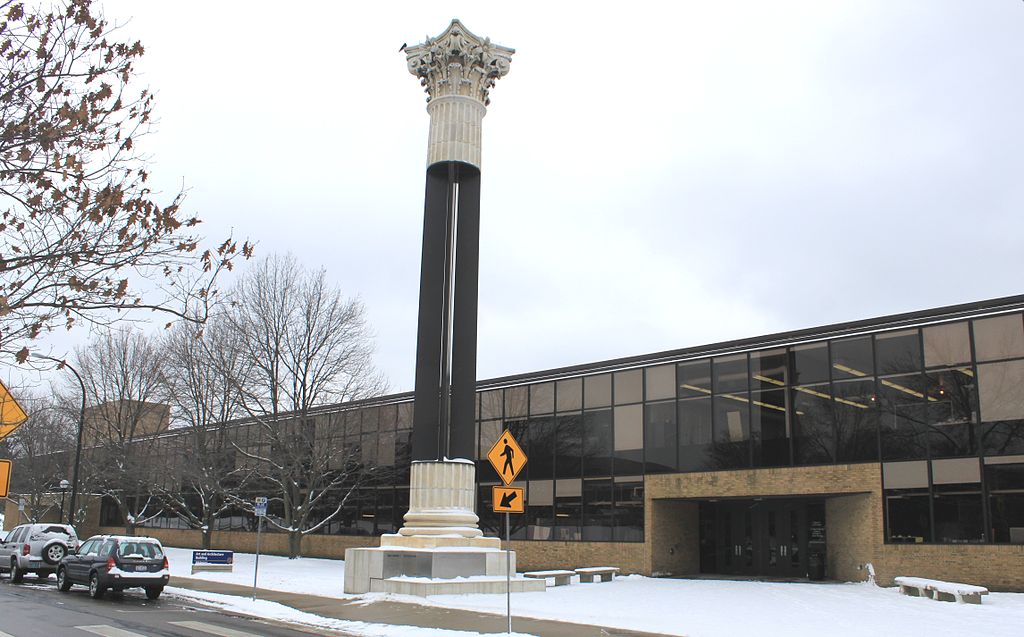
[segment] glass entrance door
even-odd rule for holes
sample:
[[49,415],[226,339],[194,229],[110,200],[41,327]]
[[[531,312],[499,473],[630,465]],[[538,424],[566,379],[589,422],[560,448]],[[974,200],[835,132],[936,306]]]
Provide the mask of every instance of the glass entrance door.
[[802,578],[810,576],[808,560],[813,548],[816,560],[824,560],[825,540],[820,533],[812,533],[810,527],[824,527],[824,507],[822,502],[803,499],[748,499],[701,503],[700,511],[701,572],[786,578]]

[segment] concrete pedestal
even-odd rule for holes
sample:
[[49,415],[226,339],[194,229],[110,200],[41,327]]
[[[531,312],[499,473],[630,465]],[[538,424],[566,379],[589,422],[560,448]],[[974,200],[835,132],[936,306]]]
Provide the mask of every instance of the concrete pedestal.
[[[475,464],[465,460],[413,462],[411,472],[410,509],[404,516],[405,524],[399,533],[382,535],[380,547],[347,549],[346,554],[344,593],[386,592],[421,595],[451,593],[505,592],[506,560],[511,559],[511,573],[515,573],[515,552],[508,556],[500,547],[500,539],[484,537],[477,525],[479,519],[475,512]],[[545,581],[513,578],[513,591],[544,591]]]

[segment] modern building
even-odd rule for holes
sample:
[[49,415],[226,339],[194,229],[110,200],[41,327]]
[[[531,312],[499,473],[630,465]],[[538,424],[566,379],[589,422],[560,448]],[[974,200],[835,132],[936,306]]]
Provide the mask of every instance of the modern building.
[[[709,574],[865,580],[870,563],[882,584],[901,574],[971,582],[997,589],[1024,590],[1024,295],[483,381],[477,391],[478,511],[484,533],[497,535],[503,521],[491,511],[490,487],[501,483],[484,457],[503,429],[511,429],[530,459],[517,485],[526,488],[527,514],[513,516],[512,535],[520,570],[610,564],[638,574],[683,576]],[[408,456],[412,422],[411,393],[326,408],[367,462],[397,467],[390,483],[364,488],[339,518],[306,541],[306,554],[340,556],[346,548],[376,544],[376,535],[395,532],[408,506]],[[251,544],[251,523],[243,514],[224,519],[215,543],[242,549]],[[169,517],[152,521],[150,532],[172,542],[196,542]]]

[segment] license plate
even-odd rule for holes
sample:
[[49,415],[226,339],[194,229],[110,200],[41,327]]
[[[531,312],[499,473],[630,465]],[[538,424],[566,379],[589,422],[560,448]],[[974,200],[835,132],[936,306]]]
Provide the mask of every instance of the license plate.
[[148,572],[149,568],[148,566],[136,566],[135,568],[136,572]]

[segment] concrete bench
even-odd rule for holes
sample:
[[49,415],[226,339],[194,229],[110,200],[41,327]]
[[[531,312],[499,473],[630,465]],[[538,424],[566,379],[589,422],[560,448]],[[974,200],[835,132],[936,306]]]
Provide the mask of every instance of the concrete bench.
[[523,577],[527,578],[542,579],[553,578],[556,586],[569,585],[571,581],[570,578],[575,574],[574,571],[564,570],[549,570],[545,571],[524,572]]
[[580,576],[580,582],[592,583],[599,577],[602,582],[611,581],[620,569],[617,567],[593,567],[579,568],[575,569],[575,573]]
[[900,588],[901,593],[912,596],[922,596],[941,601],[954,601],[964,603],[981,604],[981,596],[989,593],[988,588],[960,583],[912,577],[895,577],[895,582]]

